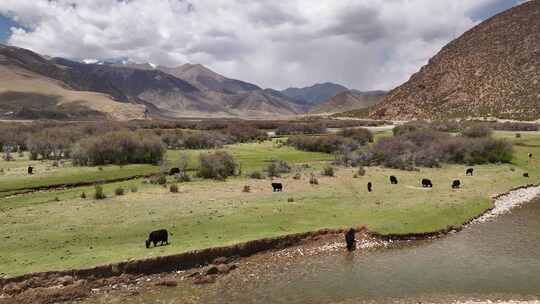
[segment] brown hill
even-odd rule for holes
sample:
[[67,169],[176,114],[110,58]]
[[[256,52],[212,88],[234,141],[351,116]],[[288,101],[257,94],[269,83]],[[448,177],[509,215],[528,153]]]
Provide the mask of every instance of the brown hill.
[[396,119],[402,120],[415,118],[428,119],[459,117],[493,117],[524,120],[534,120],[540,118],[540,0],[533,0],[506,11],[483,22],[446,46],[406,83],[391,91],[381,104],[375,107],[369,115],[373,118]]
[[120,120],[143,118],[145,110],[144,106],[129,104],[115,101],[109,95],[105,94],[74,89],[62,81],[46,76],[39,73],[46,73],[59,78],[64,77],[63,71],[43,57],[29,51],[22,49],[4,46],[0,44],[0,117],[5,118],[36,119],[40,118],[59,119],[97,119],[108,118]]
[[234,79],[227,78],[215,72],[200,64],[185,64],[175,68],[161,67],[160,65],[159,69],[178,78],[186,81],[201,90],[205,90],[232,94],[260,90],[261,88],[253,84]]
[[364,109],[374,105],[380,102],[386,93],[378,91],[372,92],[361,92],[347,91],[338,94],[317,106],[309,112],[315,114],[332,114],[350,111],[355,110]]

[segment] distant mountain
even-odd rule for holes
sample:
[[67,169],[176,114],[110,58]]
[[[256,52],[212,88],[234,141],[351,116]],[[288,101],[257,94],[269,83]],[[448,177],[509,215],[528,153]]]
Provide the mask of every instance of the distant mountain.
[[532,0],[524,3],[484,21],[447,45],[404,84],[391,91],[384,100],[372,110],[370,116],[375,118],[407,120],[412,119],[433,119],[479,117],[492,117],[522,120],[536,120],[540,118],[540,0]]
[[301,101],[306,104],[314,106],[319,104],[338,94],[342,92],[348,91],[349,89],[341,85],[332,83],[321,83],[309,87],[299,88],[288,88],[280,92],[293,99]]
[[355,110],[364,109],[368,108],[380,102],[385,96],[386,92],[382,91],[377,91],[363,92],[356,90],[351,90],[349,91],[341,92],[311,109],[310,113],[315,114],[332,114]]
[[214,91],[229,94],[233,94],[252,91],[261,90],[261,88],[253,84],[252,84],[238,80],[227,78],[215,72],[200,64],[185,64],[175,68],[161,67],[160,65],[159,69],[176,77],[184,80],[201,90]]
[[57,65],[52,61],[35,53],[25,49],[8,46],[0,44],[0,117],[5,118],[36,119],[42,118],[55,119],[73,119],[77,120],[92,119],[117,119],[121,120],[143,118],[145,110],[144,106],[125,103],[115,100],[108,94],[83,90],[77,86],[72,86],[66,82],[74,82],[69,69]]
[[[158,67],[152,64],[139,64],[127,61],[99,62],[88,60],[81,62],[58,58],[46,58],[28,50],[8,46],[0,45],[0,79],[7,79],[0,84],[0,93],[10,93],[10,96],[0,96],[0,104],[9,104],[3,109],[12,116],[21,111],[20,103],[31,107],[34,116],[40,113],[60,111],[64,111],[61,117],[71,119],[73,115],[82,118],[91,114],[118,119],[142,118],[147,111],[151,114],[179,117],[195,116],[200,117],[269,117],[293,115],[305,112],[306,108],[283,95],[264,90],[253,84],[224,77],[201,65],[185,65],[175,68]],[[77,105],[76,112],[67,114],[65,109],[60,109],[59,105],[65,106],[67,104]],[[39,100],[49,100],[46,106],[37,106]],[[48,97],[40,99],[41,95]]]

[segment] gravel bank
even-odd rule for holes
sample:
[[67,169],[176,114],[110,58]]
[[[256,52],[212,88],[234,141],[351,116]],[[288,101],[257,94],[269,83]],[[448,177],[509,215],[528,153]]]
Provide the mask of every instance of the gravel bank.
[[534,187],[523,188],[512,191],[504,195],[497,198],[494,203],[494,208],[485,214],[473,221],[473,223],[479,223],[488,221],[493,219],[503,214],[509,213],[512,209],[520,206],[540,196],[540,186],[532,186]]

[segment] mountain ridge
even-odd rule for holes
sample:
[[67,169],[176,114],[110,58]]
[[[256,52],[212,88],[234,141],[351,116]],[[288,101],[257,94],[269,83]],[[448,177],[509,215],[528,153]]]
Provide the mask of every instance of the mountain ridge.
[[[70,92],[89,92],[93,94],[100,94],[100,107],[104,107],[109,103],[115,107],[121,103],[125,109],[134,106],[140,113],[134,118],[141,118],[145,112],[172,117],[194,116],[199,117],[260,117],[296,115],[305,112],[305,108],[283,95],[278,95],[262,89],[256,85],[222,76],[201,65],[191,64],[180,66],[175,69],[155,66],[148,64],[125,63],[81,62],[60,58],[47,58],[29,50],[0,44],[0,66],[6,75],[23,71],[33,75],[27,82],[26,86],[19,85],[10,87],[10,83],[6,81],[1,89],[6,92],[13,91],[24,93],[25,87],[32,87],[31,81],[50,82],[53,87],[59,86],[54,91],[61,95],[74,95]],[[18,102],[14,97],[23,95],[12,95],[3,101],[11,108]],[[28,93],[39,94],[31,89]],[[48,92],[44,86],[37,86]],[[41,81],[41,77],[48,80]],[[185,79],[177,77],[182,75]]]
[[389,92],[386,98],[370,112],[370,117],[378,119],[396,119],[400,120],[492,117],[519,120],[537,120],[540,115],[540,1],[534,0],[524,3],[499,14],[479,24],[445,46],[405,83]]

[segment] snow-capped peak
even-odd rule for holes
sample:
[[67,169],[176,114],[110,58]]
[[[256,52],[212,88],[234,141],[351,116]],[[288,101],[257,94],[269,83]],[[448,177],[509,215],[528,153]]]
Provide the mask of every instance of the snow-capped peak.
[[99,60],[95,59],[83,59],[82,62],[86,64],[95,64],[99,62]]

